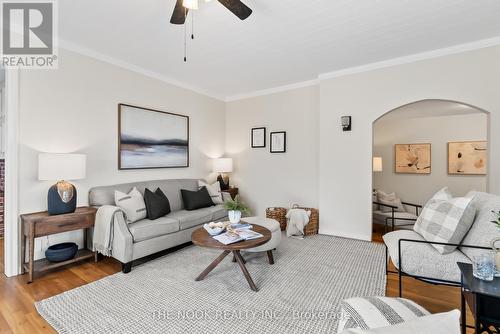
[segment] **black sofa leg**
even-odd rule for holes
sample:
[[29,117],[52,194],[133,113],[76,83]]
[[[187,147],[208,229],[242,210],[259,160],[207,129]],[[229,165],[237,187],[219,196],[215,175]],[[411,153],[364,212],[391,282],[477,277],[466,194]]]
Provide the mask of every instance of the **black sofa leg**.
[[129,263],[122,263],[122,272],[125,273],[129,273],[131,270],[132,266],[132,262],[127,262]]

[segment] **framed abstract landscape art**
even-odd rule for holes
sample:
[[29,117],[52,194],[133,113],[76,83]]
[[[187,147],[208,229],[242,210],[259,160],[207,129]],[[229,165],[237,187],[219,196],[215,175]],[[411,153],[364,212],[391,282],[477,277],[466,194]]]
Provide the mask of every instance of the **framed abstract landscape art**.
[[431,174],[431,144],[426,143],[424,144],[395,144],[395,172],[398,173],[423,174]]
[[466,142],[448,142],[448,173],[458,175],[486,175],[487,171],[487,141],[470,141]]
[[189,167],[189,117],[172,113],[125,104],[118,104],[118,133],[119,137],[118,154],[118,166],[119,170],[134,169],[165,168]]

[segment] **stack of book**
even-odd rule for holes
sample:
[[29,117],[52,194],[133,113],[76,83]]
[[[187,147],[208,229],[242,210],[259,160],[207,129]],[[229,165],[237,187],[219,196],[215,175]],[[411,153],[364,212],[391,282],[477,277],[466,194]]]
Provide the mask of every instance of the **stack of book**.
[[259,233],[252,230],[252,225],[245,223],[241,223],[239,224],[235,224],[231,225],[230,230],[217,236],[213,236],[213,238],[226,245],[242,241],[257,239],[263,237],[263,235]]

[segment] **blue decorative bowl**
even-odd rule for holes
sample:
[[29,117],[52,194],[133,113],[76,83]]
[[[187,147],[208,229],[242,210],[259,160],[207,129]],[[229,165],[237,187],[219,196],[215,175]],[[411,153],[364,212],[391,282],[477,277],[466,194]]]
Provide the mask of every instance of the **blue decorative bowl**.
[[215,236],[220,234],[225,231],[225,228],[223,227],[211,228],[207,225],[209,224],[204,224],[204,227],[207,232],[212,236]]
[[61,262],[69,260],[73,258],[76,254],[78,250],[78,244],[71,242],[65,242],[67,243],[62,243],[50,246],[45,252],[46,259],[51,262]]

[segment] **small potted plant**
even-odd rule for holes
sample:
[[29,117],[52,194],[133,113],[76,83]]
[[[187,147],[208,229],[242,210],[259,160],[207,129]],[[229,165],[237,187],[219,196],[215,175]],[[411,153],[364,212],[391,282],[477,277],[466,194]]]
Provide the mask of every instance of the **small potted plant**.
[[250,212],[249,208],[245,204],[240,201],[240,199],[239,195],[237,195],[234,200],[227,200],[224,204],[225,209],[228,211],[228,216],[231,223],[232,224],[236,224],[240,222],[242,213],[246,213],[249,214]]
[[495,224],[496,224],[499,229],[500,227],[500,211],[497,212],[492,210],[492,213],[496,216],[496,220],[490,221]]

